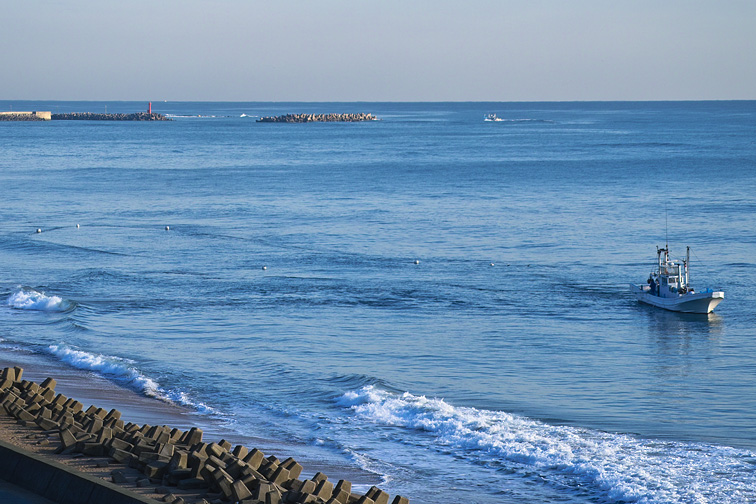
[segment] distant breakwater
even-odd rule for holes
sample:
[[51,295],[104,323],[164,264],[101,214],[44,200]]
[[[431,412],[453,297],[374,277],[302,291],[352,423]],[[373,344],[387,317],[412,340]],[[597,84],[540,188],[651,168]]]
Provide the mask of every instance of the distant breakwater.
[[144,112],[132,113],[101,113],[78,112],[74,113],[56,113],[51,115],[51,120],[84,120],[107,121],[168,121],[172,120],[161,114]]
[[257,122],[295,123],[320,122],[354,122],[373,121],[378,120],[377,117],[369,113],[347,113],[337,114],[333,113],[331,114],[288,114],[276,116],[263,117],[257,120]]

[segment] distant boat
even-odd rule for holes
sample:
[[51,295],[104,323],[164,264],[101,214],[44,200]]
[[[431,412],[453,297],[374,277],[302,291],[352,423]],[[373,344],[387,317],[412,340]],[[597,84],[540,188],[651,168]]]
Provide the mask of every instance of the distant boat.
[[496,116],[498,115],[495,114],[488,114],[484,116],[484,121],[491,122],[499,122],[503,121],[503,119]]
[[713,311],[715,307],[723,301],[725,292],[708,289],[698,293],[690,286],[688,270],[690,248],[687,247],[686,258],[681,261],[669,260],[668,245],[663,248],[657,248],[657,269],[651,273],[647,281],[647,285],[630,284],[630,289],[639,301],[661,308],[677,312],[707,314]]

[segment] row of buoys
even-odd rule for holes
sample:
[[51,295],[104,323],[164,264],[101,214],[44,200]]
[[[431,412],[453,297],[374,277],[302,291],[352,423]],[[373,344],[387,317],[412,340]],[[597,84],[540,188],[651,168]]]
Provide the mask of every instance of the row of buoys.
[[[414,263],[415,265],[419,265],[420,263],[420,261],[419,260],[415,260]],[[491,267],[495,266],[495,263],[491,262],[490,265]],[[509,266],[509,264],[506,265]]]
[[[36,233],[42,233],[42,229],[41,228],[37,228],[36,231]],[[80,225],[78,224],[76,224],[76,228],[79,229],[80,227]]]
[[[42,229],[41,228],[37,228],[36,231],[36,233],[42,233]],[[167,231],[170,230],[170,227],[166,225],[164,229]],[[80,224],[77,223],[75,227],[78,229],[80,228]]]
[[[414,262],[415,265],[419,265],[421,261],[416,259]],[[35,233],[40,233],[42,232],[41,228],[37,228]],[[164,229],[169,232],[170,228],[167,224]],[[262,266],[261,270],[267,270],[267,266]],[[490,265],[491,267],[495,266],[495,263],[491,262]],[[76,228],[78,229],[80,228],[80,224],[76,224]],[[509,264],[506,265],[509,266]],[[530,266],[529,264],[528,267]]]

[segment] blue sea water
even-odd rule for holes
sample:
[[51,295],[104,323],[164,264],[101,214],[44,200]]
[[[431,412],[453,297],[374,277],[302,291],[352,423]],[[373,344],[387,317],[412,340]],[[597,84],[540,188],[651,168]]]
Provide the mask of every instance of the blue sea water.
[[[347,468],[365,488],[372,484],[417,503],[756,503],[756,102],[550,103],[174,103],[153,103],[153,109],[175,119],[167,123],[93,122],[0,123],[0,351],[10,360],[18,353],[31,354],[63,368],[99,374],[128,389],[192,408],[199,424],[220,424],[230,439],[252,439],[310,463]],[[691,283],[697,288],[724,289],[726,298],[711,316],[680,315],[637,304],[627,283],[645,281],[666,239],[675,258],[691,247]],[[382,120],[368,123],[262,124],[255,117],[290,112],[372,112]],[[134,112],[146,104],[122,102],[0,102],[1,109]],[[496,113],[503,122],[483,122],[487,113]]]

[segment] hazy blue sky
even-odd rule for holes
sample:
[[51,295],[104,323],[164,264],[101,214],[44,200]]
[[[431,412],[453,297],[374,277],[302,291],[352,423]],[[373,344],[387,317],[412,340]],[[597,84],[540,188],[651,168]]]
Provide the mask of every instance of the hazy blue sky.
[[125,0],[121,1],[85,0],[5,0],[0,3],[0,99],[318,101],[565,100],[756,99],[756,0],[474,0],[458,1],[431,0],[373,1],[347,0],[298,1],[284,0]]

